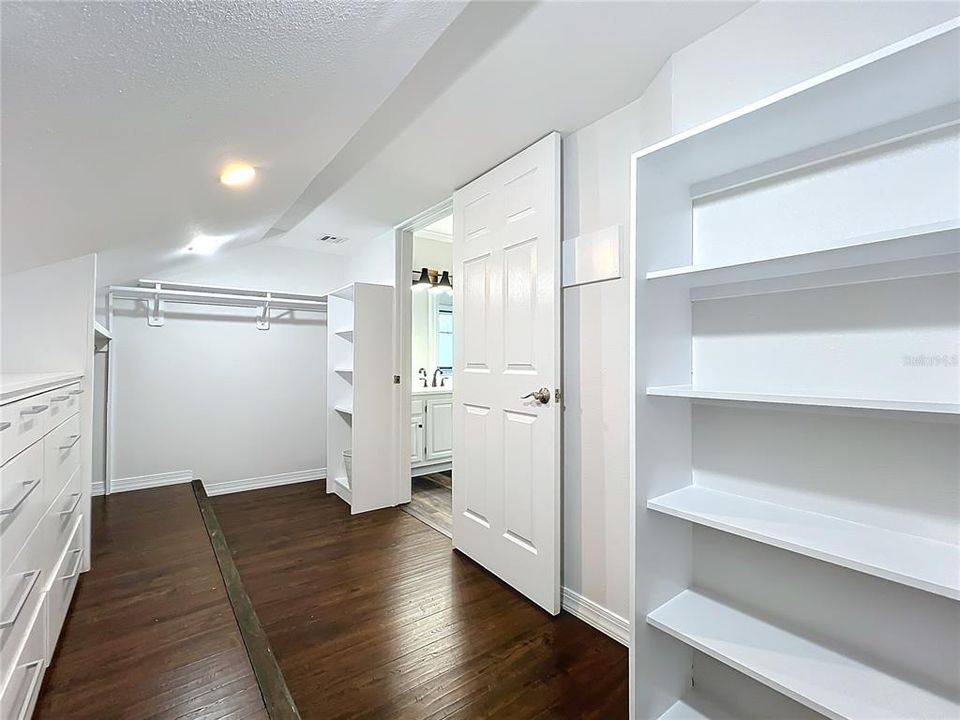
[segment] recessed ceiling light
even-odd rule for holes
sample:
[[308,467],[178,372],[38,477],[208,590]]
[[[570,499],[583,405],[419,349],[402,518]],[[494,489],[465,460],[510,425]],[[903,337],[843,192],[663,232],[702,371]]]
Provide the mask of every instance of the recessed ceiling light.
[[220,176],[220,182],[229,187],[240,187],[248,185],[255,179],[256,173],[256,169],[251,165],[244,163],[233,163],[224,168]]
[[223,245],[233,239],[233,236],[226,235],[220,236],[213,236],[198,234],[184,250],[185,253],[201,255],[209,255],[217,251]]

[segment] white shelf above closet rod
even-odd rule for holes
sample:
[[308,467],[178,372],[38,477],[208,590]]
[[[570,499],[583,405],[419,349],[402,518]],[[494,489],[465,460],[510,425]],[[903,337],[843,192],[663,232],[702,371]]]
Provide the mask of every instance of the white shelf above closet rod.
[[313,312],[326,312],[326,296],[314,296],[235,289],[226,290],[216,289],[212,286],[193,286],[198,289],[183,289],[159,280],[151,286],[110,286],[110,292],[114,298],[151,300],[158,298],[165,302],[188,304],[211,305],[241,307],[255,307],[267,304],[274,309],[286,309]]

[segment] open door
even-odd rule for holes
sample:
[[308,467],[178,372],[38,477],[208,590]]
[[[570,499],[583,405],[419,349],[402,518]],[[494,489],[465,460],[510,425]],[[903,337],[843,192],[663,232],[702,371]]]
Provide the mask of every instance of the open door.
[[553,615],[560,611],[560,498],[561,408],[559,403],[561,294],[560,251],[560,134],[554,132],[454,193],[454,296],[453,545]]

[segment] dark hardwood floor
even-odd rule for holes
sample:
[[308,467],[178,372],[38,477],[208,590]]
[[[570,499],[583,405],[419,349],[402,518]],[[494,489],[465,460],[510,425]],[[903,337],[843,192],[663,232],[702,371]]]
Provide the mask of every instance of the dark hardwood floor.
[[448,536],[452,535],[452,485],[449,473],[435,473],[418,477],[412,478],[411,501],[401,506],[402,510]]
[[432,719],[627,718],[627,656],[625,648],[567,614],[550,617],[451,548],[449,539],[400,510],[391,509],[351,516],[345,503],[324,492],[319,482],[213,497],[216,511],[244,583],[303,718]]
[[47,672],[34,718],[45,720],[178,719],[209,720],[266,718],[262,700],[223,586],[223,582],[192,491],[188,484],[94,498],[92,514],[92,570],[82,576],[53,662]]

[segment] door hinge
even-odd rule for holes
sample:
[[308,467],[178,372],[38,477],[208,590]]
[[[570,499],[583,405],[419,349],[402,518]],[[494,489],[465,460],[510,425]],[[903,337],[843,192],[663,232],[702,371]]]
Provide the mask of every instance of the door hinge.
[[556,387],[554,395],[555,398],[555,402],[559,403],[561,399],[561,391],[558,387],[557,389]]

